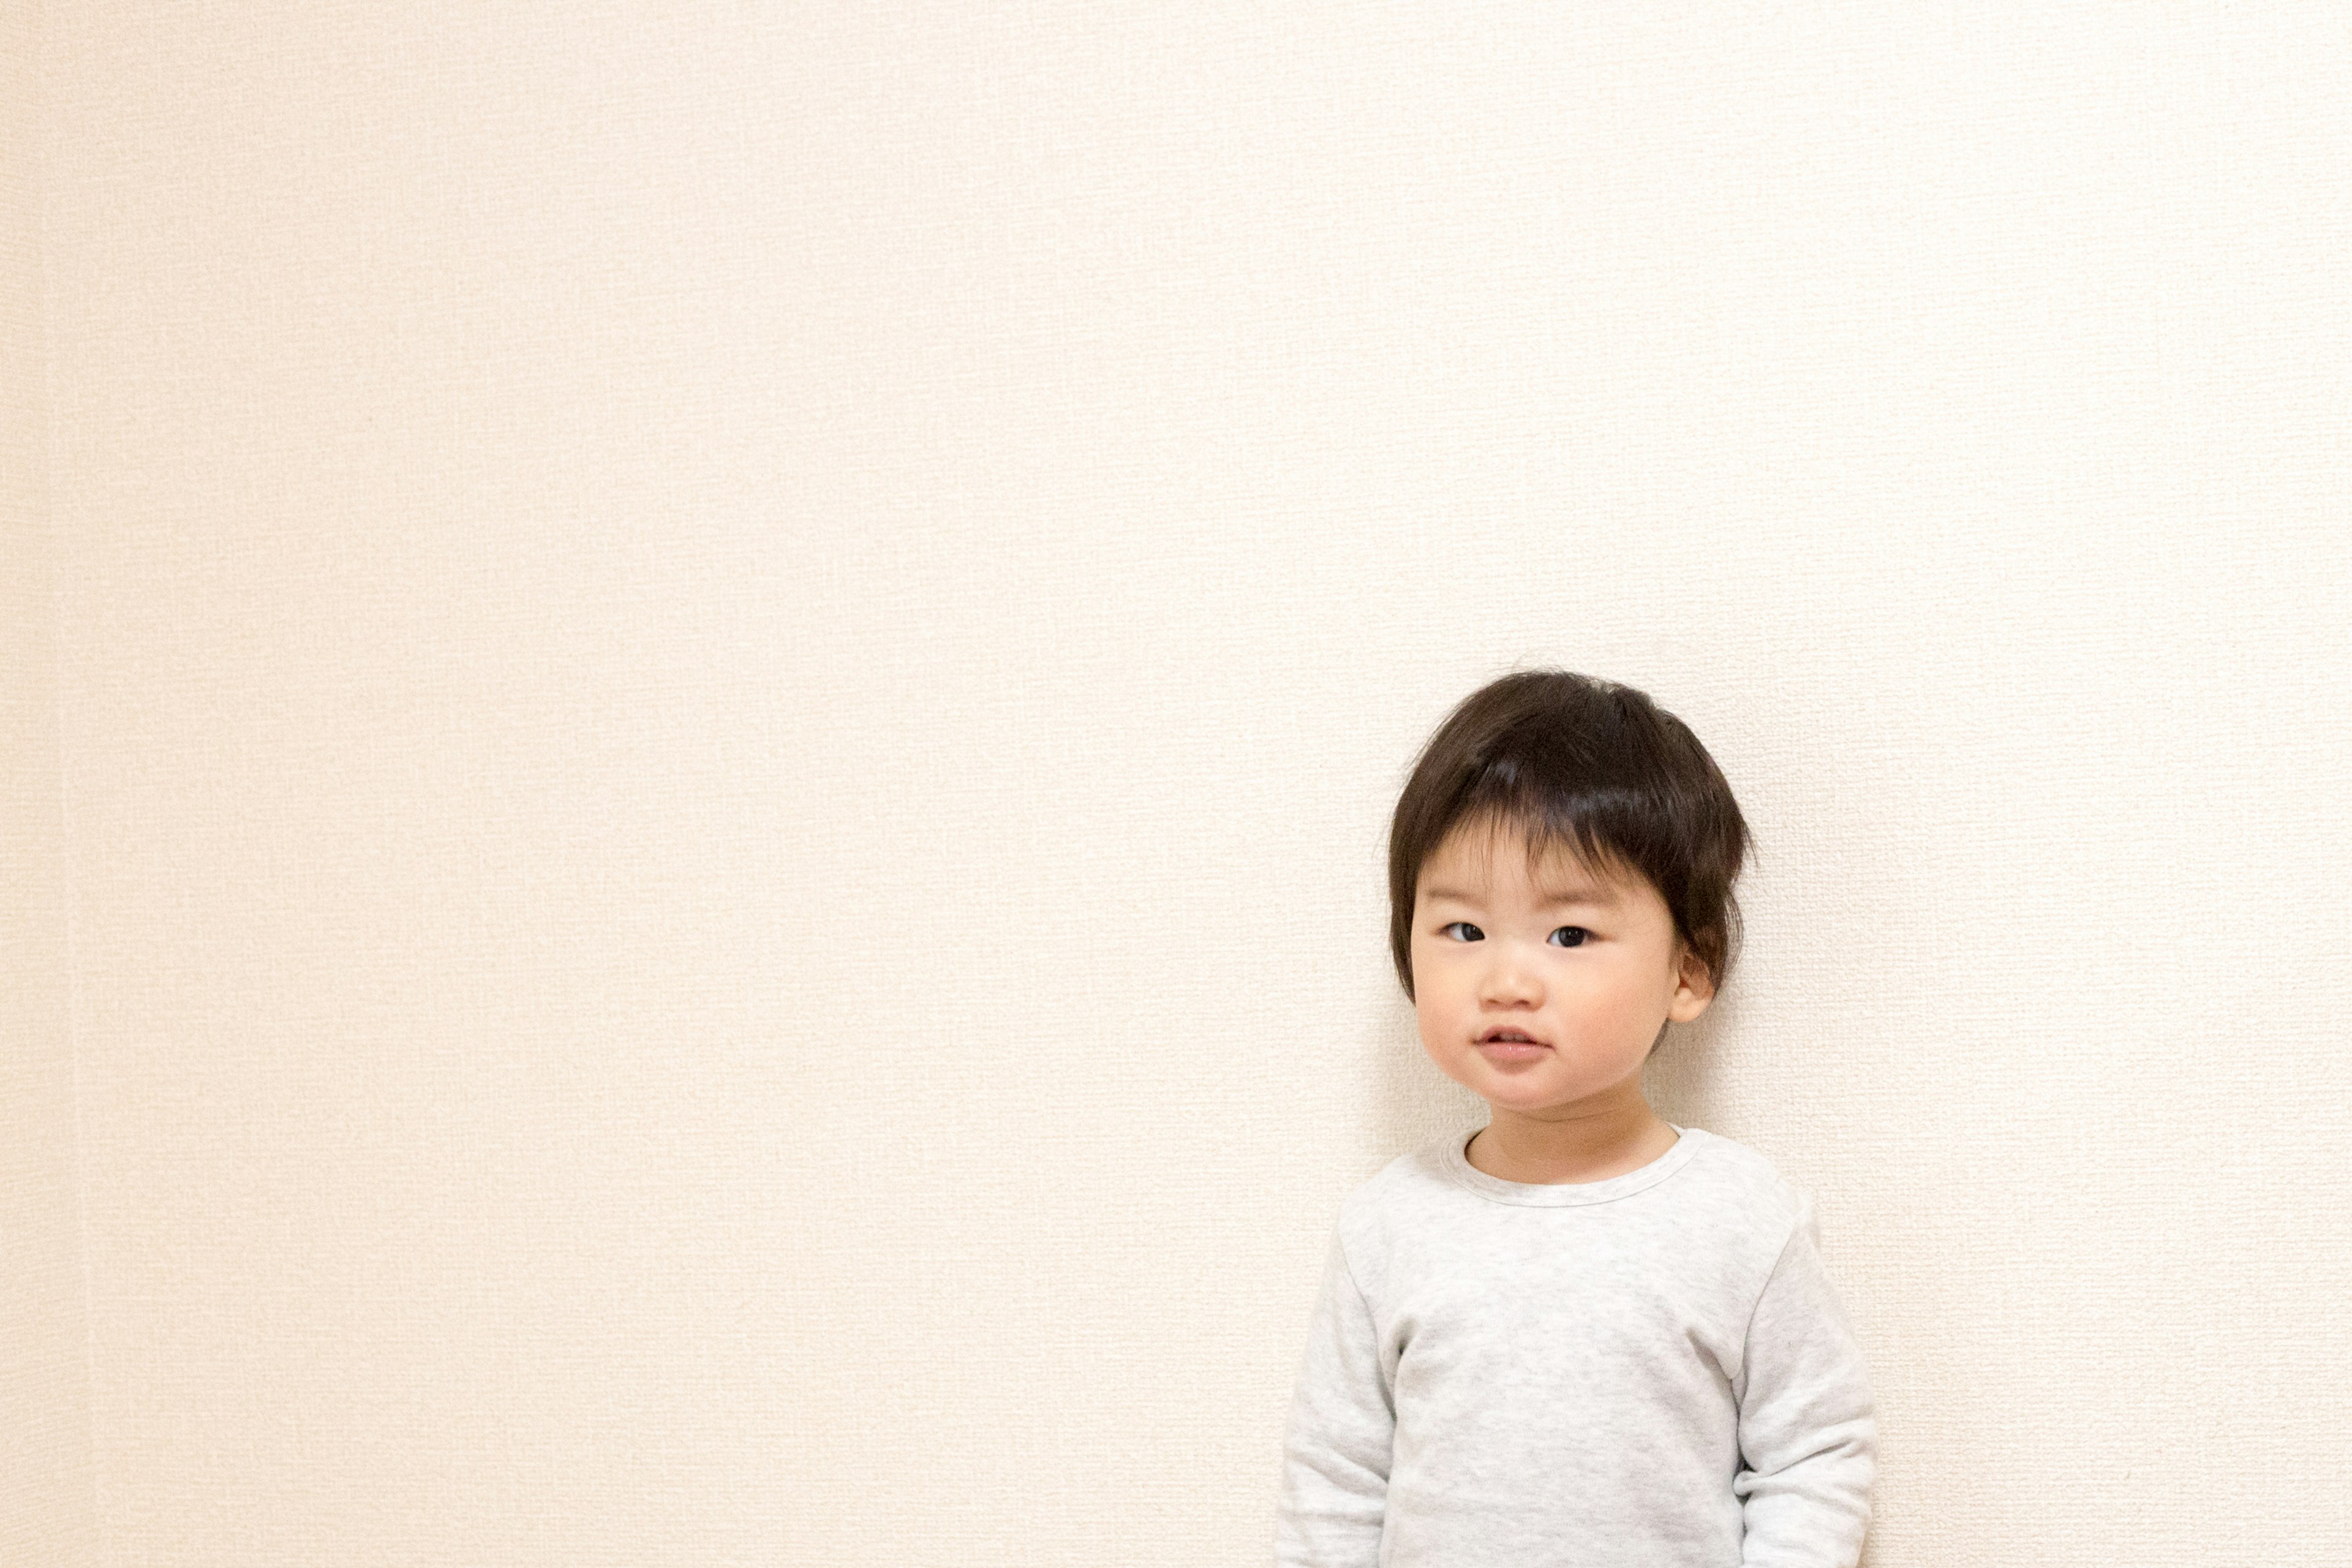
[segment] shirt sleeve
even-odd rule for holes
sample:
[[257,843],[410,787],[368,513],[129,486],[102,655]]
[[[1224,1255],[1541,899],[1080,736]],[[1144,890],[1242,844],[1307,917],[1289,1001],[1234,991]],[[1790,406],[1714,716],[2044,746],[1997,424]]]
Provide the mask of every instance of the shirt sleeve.
[[1799,1215],[1751,1316],[1738,1384],[1740,1468],[1732,1485],[1744,1513],[1743,1568],[1853,1568],[1867,1527],[1876,1455],[1874,1405],[1857,1342],[1822,1261],[1811,1201],[1801,1194]]
[[1373,1317],[1335,1230],[1308,1334],[1288,1423],[1276,1532],[1276,1568],[1377,1568],[1383,1525],[1394,1420],[1391,1389],[1384,1373]]

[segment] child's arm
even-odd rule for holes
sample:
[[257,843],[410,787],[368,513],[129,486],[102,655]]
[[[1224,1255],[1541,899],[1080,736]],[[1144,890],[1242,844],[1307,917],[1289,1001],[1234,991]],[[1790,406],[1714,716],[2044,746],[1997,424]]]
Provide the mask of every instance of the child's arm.
[[1742,1466],[1733,1486],[1744,1507],[1743,1568],[1853,1568],[1867,1525],[1875,1466],[1875,1414],[1858,1345],[1822,1265],[1811,1203],[1807,1197],[1751,1318],[1738,1394]]
[[1376,1568],[1382,1531],[1394,1417],[1371,1313],[1335,1233],[1313,1318],[1289,1420],[1276,1538],[1277,1568]]

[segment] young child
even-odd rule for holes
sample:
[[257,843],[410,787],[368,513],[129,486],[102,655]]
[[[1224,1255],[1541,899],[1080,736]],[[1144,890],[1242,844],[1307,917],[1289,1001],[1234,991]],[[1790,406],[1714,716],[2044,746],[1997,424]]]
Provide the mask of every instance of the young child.
[[1745,1144],[1659,1119],[1643,1098],[1642,1067],[1668,1023],[1695,1020],[1720,986],[1738,936],[1732,883],[1747,853],[1748,829],[1722,773],[1688,729],[1639,691],[1559,670],[1506,676],[1464,700],[1424,748],[1395,811],[1390,849],[1392,956],[1430,1057],[1490,1104],[1488,1125],[1397,1158],[1347,1198],[1336,1226],[1289,1420],[1276,1541],[1281,1568],[1851,1568],[1866,1528],[1876,1453],[1874,1406],[1856,1342],[1822,1262],[1810,1199]]

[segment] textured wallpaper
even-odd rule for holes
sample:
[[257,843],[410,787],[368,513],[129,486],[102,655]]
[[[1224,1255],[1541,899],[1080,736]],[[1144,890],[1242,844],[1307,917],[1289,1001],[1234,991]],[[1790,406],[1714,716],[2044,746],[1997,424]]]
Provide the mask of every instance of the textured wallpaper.
[[[1752,1143],[1817,1195],[1824,1250],[1869,1355],[1885,1430],[1874,1568],[2337,1563],[2352,1533],[2352,1381],[2339,1317],[2352,1278],[2352,838],[2342,812],[2352,726],[2352,38],[2337,5],[1853,7],[1689,5],[47,5],[45,247],[10,250],[10,300],[46,266],[58,776],[6,805],[61,849],[65,911],[10,963],[73,1003],[21,1058],[77,1096],[6,1115],[79,1173],[77,1192],[5,1191],[87,1268],[87,1376],[10,1362],[10,1399],[84,1400],[81,1468],[101,1564],[1255,1565],[1268,1560],[1282,1426],[1329,1223],[1355,1183],[1482,1110],[1423,1060],[1386,955],[1382,833],[1412,750],[1458,697],[1511,667],[1555,662],[1644,687],[1714,748],[1758,833],[1747,954],[1724,1002],[1653,1068],[1664,1113]],[[9,568],[9,701],[40,700],[38,542]],[[9,1312],[82,1327],[71,1290],[10,1284]]]
[[68,837],[60,787],[56,545],[49,521],[40,168],[39,6],[18,0],[0,0],[0,1564],[77,1568],[91,1563],[98,1542],[90,1396],[90,1342],[85,1302],[68,967]]

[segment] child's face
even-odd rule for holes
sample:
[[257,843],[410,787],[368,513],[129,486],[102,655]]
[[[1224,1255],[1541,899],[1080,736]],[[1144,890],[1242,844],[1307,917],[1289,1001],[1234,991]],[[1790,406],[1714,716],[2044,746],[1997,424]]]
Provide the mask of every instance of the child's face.
[[[1638,1097],[1641,1067],[1664,1022],[1696,1019],[1713,997],[1706,970],[1679,939],[1664,900],[1639,873],[1586,866],[1565,849],[1549,856],[1529,874],[1523,832],[1466,824],[1452,832],[1423,868],[1417,883],[1411,951],[1416,1010],[1423,1044],[1436,1065],[1497,1109],[1552,1120],[1616,1105],[1628,1094]],[[1522,1045],[1494,1038],[1512,1032],[1527,1037]]]

